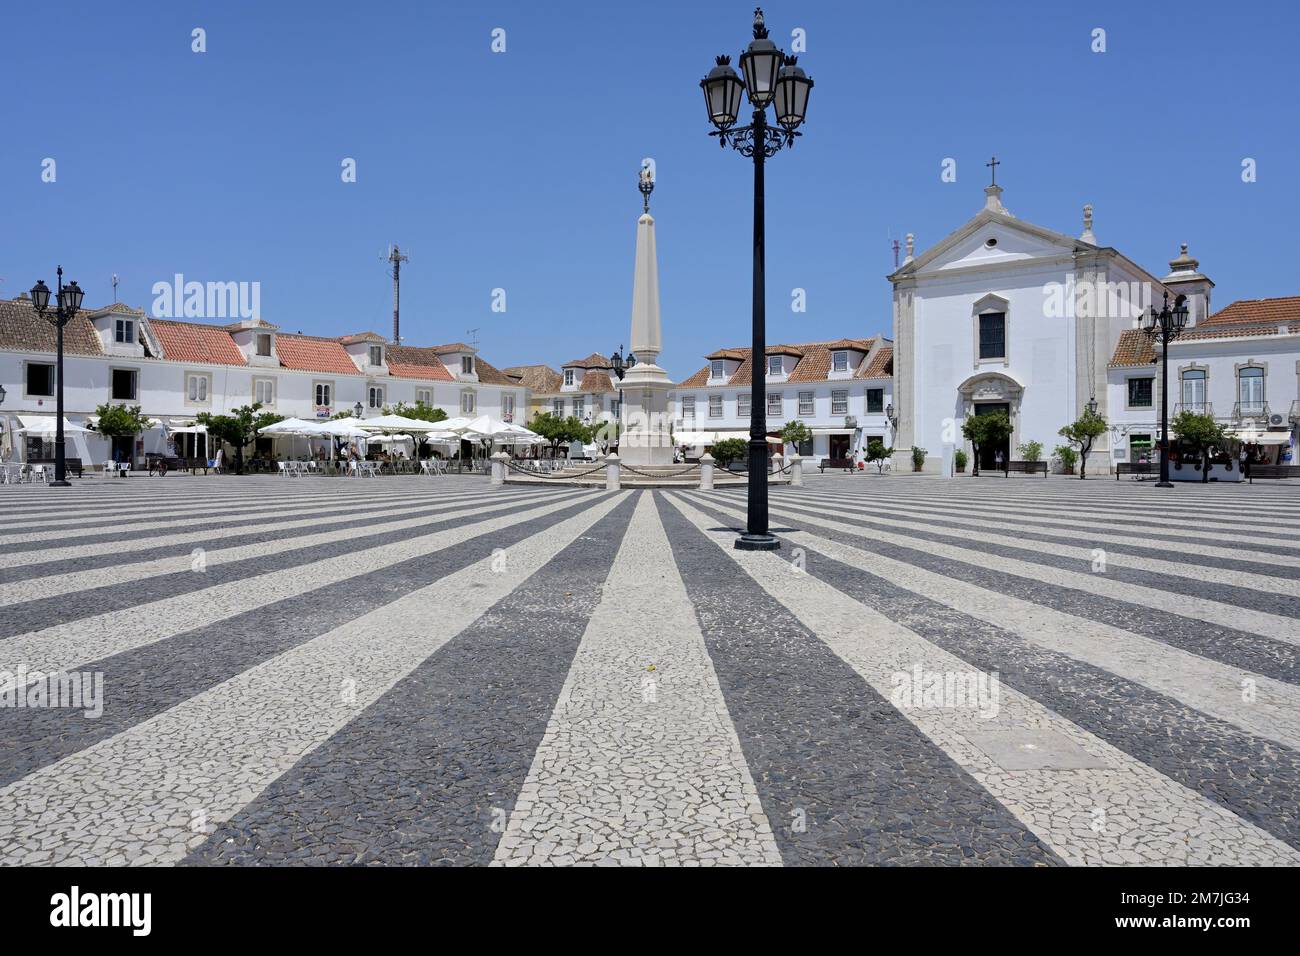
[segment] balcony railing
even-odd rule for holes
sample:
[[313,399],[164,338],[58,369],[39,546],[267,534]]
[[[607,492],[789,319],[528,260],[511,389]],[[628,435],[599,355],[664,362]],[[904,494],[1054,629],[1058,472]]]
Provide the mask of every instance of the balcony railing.
[[1270,413],[1268,403],[1263,401],[1247,401],[1234,403],[1232,419],[1238,422],[1247,419],[1267,419]]
[[1213,416],[1213,407],[1212,403],[1206,402],[1192,402],[1190,403],[1179,403],[1175,405],[1175,415],[1180,414],[1185,411],[1189,411],[1199,415],[1208,415]]

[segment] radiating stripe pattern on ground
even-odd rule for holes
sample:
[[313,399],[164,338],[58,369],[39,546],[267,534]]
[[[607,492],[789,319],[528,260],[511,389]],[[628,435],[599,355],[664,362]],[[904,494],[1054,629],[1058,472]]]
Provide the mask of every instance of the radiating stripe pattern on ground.
[[1297,865],[1300,855],[1300,490],[1293,483],[1156,488],[1138,481],[812,476],[802,488],[772,488],[772,526],[784,544],[776,553],[735,552],[730,543],[745,517],[744,488],[603,491],[569,486],[493,487],[483,478],[288,481],[274,477],[180,477],[0,487],[0,865]]

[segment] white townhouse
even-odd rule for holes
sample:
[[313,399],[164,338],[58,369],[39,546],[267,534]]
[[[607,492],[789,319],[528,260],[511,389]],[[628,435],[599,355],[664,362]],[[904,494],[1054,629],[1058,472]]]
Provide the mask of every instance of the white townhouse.
[[[114,451],[139,462],[148,453],[173,453],[192,458],[203,452],[202,437],[189,430],[200,412],[223,413],[256,402],[280,416],[320,420],[360,406],[364,416],[378,415],[384,405],[421,402],[444,409],[449,416],[486,414],[508,421],[527,406],[527,388],[481,359],[476,348],[460,343],[431,347],[393,345],[373,332],[331,338],[287,331],[257,318],[221,325],[151,318],[141,311],[118,304],[82,310],[65,329],[65,419],[85,427],[104,403],[138,406],[154,421],[152,429],[134,438],[109,441],[94,435],[70,434],[66,454],[81,458],[86,466],[115,457]],[[0,456],[24,460],[53,457],[52,443],[23,433],[55,415],[55,330],[35,312],[28,296],[0,301],[0,382],[6,390],[0,409]]]
[[[777,436],[788,421],[799,420],[810,428],[812,440],[793,450],[806,457],[849,460],[873,438],[880,438],[888,448],[895,439],[888,415],[893,407],[893,349],[891,340],[879,337],[767,346],[762,366],[767,392],[767,424],[769,436]],[[753,365],[749,348],[726,348],[705,356],[709,364],[678,384],[669,394],[675,442],[687,445],[697,455],[714,442],[729,438],[748,439]]]
[[618,381],[609,358],[594,352],[586,357],[563,363],[558,374],[545,365],[516,367],[504,370],[507,375],[529,384],[532,407],[529,417],[538,412],[547,412],[562,418],[571,416],[588,425],[619,421],[620,393]]

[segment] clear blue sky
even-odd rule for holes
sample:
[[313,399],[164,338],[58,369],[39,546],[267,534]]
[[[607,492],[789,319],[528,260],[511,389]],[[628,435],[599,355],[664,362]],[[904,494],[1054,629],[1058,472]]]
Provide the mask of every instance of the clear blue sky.
[[[660,180],[652,205],[658,224],[666,367],[684,377],[715,347],[748,342],[751,181],[750,163],[710,138],[697,83],[717,53],[737,54],[749,35],[751,2],[277,2],[168,2],[6,3],[0,15],[5,141],[0,160],[0,295],[13,296],[62,264],[95,304],[111,300],[110,274],[119,273],[121,300],[148,308],[152,284],[177,272],[201,281],[260,281],[263,317],[283,328],[328,334],[390,329],[391,290],[380,255],[395,240],[412,255],[403,275],[403,333],[412,345],[464,340],[475,326],[484,357],[498,365],[562,361],[627,342],[640,159],[654,156]],[[1300,293],[1300,130],[1297,126],[1296,5],[1282,2],[897,3],[777,2],[765,8],[774,39],[788,49],[791,28],[808,33],[801,63],[816,80],[804,139],[768,164],[769,341],[794,341],[889,332],[891,239],[913,231],[924,249],[980,208],[988,156],[998,154],[1007,207],[1022,218],[1077,234],[1083,202],[1095,203],[1097,236],[1159,274],[1184,240],[1217,284],[1216,301]],[[808,312],[790,312],[791,288],[807,289]],[[358,183],[340,182],[342,158],[357,159]],[[1241,183],[1242,158],[1258,160],[1258,183]],[[206,28],[208,53],[191,53],[191,29]],[[40,182],[43,158],[57,159],[58,183]],[[939,181],[944,157],[958,160],[958,182]],[[1090,52],[1092,28],[1106,29],[1107,53]],[[508,312],[491,312],[491,289],[506,289]],[[492,54],[490,32],[505,28],[507,53]]]

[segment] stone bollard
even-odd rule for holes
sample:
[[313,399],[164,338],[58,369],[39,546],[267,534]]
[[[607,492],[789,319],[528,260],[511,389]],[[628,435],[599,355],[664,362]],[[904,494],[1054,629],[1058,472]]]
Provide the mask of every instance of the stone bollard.
[[794,452],[788,459],[790,466],[790,483],[792,487],[801,487],[803,484],[802,463],[803,457]]
[[606,491],[616,491],[620,490],[620,460],[617,453],[610,453],[606,458]]
[[700,459],[700,482],[699,486],[700,490],[713,490],[714,486],[714,469],[716,459],[710,454],[706,452]]
[[491,456],[491,472],[490,483],[493,485],[500,485],[504,483],[507,471],[506,463],[510,457],[504,452],[498,452]]

